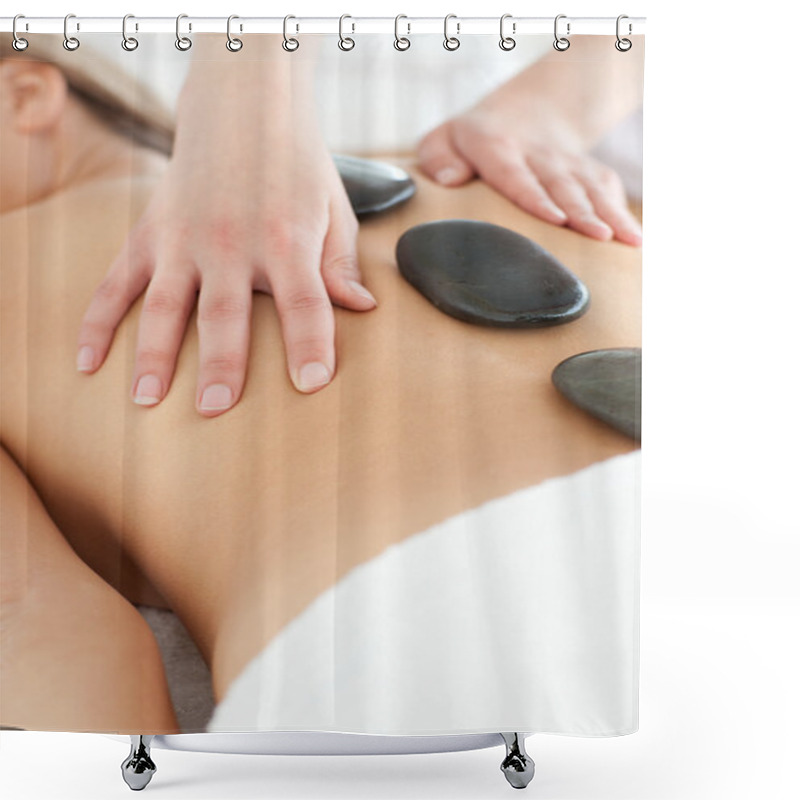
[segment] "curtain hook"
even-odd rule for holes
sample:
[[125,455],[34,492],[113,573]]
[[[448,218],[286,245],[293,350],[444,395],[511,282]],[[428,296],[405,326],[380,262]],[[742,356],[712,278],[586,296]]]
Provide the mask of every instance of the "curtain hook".
[[[288,20],[297,18],[293,15],[285,15],[283,23],[283,37],[282,48],[288,52],[292,52],[298,49],[299,45],[299,40],[293,37],[288,37],[287,31],[288,27]],[[299,24],[296,24],[296,32],[299,32]]]
[[[622,19],[629,19],[628,15],[621,15],[617,17],[616,26],[616,39],[615,46],[618,51],[622,52],[626,52],[631,49],[632,43],[630,39],[624,38],[620,39],[620,23]],[[628,22],[628,35],[632,35],[632,26],[630,22]]]
[[[181,19],[187,18],[188,14],[179,14],[176,19],[176,40],[175,45],[178,50],[182,51],[186,51],[190,49],[192,45],[192,41],[189,37],[181,35],[180,28],[180,23]],[[189,25],[189,29],[191,32],[191,22]]]
[[[394,46],[398,51],[403,51],[408,50],[411,45],[410,39],[406,37],[399,37],[399,20],[402,18],[408,19],[405,14],[396,15],[394,27],[394,33],[395,37]],[[410,23],[407,22],[407,34],[410,34]]]
[[[563,53],[565,50],[569,50],[570,41],[564,36],[558,36],[558,20],[567,18],[567,14],[559,14],[553,24],[553,34],[555,38],[553,41],[553,46],[559,53]],[[569,36],[569,22],[567,22],[567,36]]]
[[[80,45],[79,39],[68,34],[68,22],[70,18],[75,18],[77,15],[69,13],[64,17],[64,35],[63,46],[65,50],[72,51],[77,50]],[[79,29],[79,24],[76,24],[76,29]]]
[[[570,42],[566,37],[562,36],[560,38],[558,31],[558,23],[560,19],[567,19],[566,15],[560,14],[555,17],[554,26],[554,40],[553,45],[556,50],[560,52],[566,51],[570,47]],[[568,20],[566,27],[566,35],[570,35],[570,24]]]
[[457,21],[456,26],[456,36],[452,37],[448,35],[448,23],[451,18],[457,18],[456,14],[447,14],[444,20],[444,40],[443,44],[444,48],[450,51],[457,50],[460,45],[460,40],[456,37],[460,32],[460,22]]
[[[137,49],[139,45],[138,39],[128,36],[126,28],[127,24],[127,20],[135,18],[133,14],[127,14],[123,17],[122,28],[122,39],[121,46],[127,51],[133,51]],[[138,32],[138,22],[134,27]]]
[[[232,20],[240,18],[236,15],[229,15],[227,22],[227,35],[226,48],[231,52],[237,52],[241,50],[243,46],[243,43],[241,39],[232,37],[231,32],[231,24]],[[240,30],[241,32],[241,25]]]
[[[339,20],[339,40],[338,45],[341,50],[346,51],[352,50],[354,48],[355,44],[354,40],[350,37],[343,37],[343,21],[347,18],[352,19],[351,15],[347,14],[343,14]],[[352,27],[352,33],[355,33],[355,23],[351,23]]]
[[[502,50],[507,51],[513,50],[516,45],[516,41],[511,37],[504,36],[504,20],[513,16],[507,13],[508,14],[503,14],[500,20],[500,39],[499,46]],[[512,32],[516,34],[516,23],[512,22]]]
[[[19,36],[17,32],[17,21],[20,19],[25,19],[25,16],[21,14],[17,14],[13,19],[12,28],[12,36],[13,34],[12,46],[15,50],[20,52],[25,50],[29,45],[28,40]],[[26,31],[27,29],[27,22],[26,24]]]

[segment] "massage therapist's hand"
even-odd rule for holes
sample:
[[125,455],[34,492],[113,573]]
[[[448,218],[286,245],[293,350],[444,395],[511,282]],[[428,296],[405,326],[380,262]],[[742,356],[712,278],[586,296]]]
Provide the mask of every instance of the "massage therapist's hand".
[[417,146],[421,167],[430,177],[447,186],[459,186],[477,175],[526,211],[546,221],[570,227],[595,239],[606,240],[613,238],[632,245],[641,245],[641,227],[629,210],[622,182],[616,171],[589,156],[588,151],[603,133],[635,108],[641,97],[641,87],[636,84],[642,69],[635,56],[625,61],[614,56],[630,56],[632,51],[618,54],[606,37],[576,37],[570,49],[563,53],[553,52],[520,73],[465,113],[453,118],[428,133]]
[[153,406],[167,395],[188,318],[198,293],[199,368],[195,403],[198,411],[207,416],[219,415],[240,400],[248,357],[253,290],[272,293],[280,321],[290,377],[298,390],[311,393],[328,383],[335,371],[333,303],[358,311],[375,308],[375,300],[362,285],[356,255],[357,220],[314,119],[312,87],[277,44],[278,57],[267,75],[263,61],[236,60],[243,54],[229,54],[231,60],[194,61],[179,100],[173,156],[144,213],[91,300],[80,329],[78,368],[91,373],[100,367],[110,347],[115,328],[139,295],[144,291],[131,393],[136,403]]

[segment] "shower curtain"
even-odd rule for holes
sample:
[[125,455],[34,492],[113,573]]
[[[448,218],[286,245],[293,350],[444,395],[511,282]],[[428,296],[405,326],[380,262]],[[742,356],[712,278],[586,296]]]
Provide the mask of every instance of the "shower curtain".
[[504,18],[497,33],[468,35],[466,23],[450,16],[439,33],[418,32],[397,18],[393,34],[358,32],[345,17],[336,32],[304,35],[302,21],[286,18],[282,34],[253,33],[232,17],[225,33],[202,33],[178,22],[177,34],[142,32],[130,18],[120,33],[26,33],[2,34],[0,129],[0,385],[2,600],[0,722],[5,728],[133,733],[311,730],[407,735],[520,731],[604,737],[632,733],[638,728],[642,37],[568,32],[526,34]]

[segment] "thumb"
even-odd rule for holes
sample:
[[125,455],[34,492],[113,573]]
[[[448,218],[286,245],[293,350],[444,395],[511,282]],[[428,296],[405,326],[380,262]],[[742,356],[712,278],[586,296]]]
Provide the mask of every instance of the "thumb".
[[420,142],[417,149],[421,169],[430,177],[438,183],[449,186],[461,185],[473,177],[475,173],[471,165],[459,154],[451,141],[449,123],[445,123],[430,131]]
[[341,307],[357,310],[370,310],[376,307],[377,301],[363,284],[358,261],[357,244],[358,224],[346,196],[344,201],[332,202],[330,210],[330,226],[323,246],[321,274],[331,300]]

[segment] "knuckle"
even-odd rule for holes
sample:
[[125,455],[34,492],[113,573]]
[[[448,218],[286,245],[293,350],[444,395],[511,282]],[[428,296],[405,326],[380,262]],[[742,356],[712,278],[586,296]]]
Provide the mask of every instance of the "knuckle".
[[167,366],[171,364],[174,359],[173,352],[162,347],[157,347],[150,345],[139,347],[137,354],[137,361],[140,365]]
[[324,358],[327,352],[328,344],[328,339],[324,336],[320,334],[302,336],[292,339],[291,343],[291,347],[295,355],[303,354],[304,358],[316,356],[320,359]]
[[181,297],[171,291],[156,288],[147,292],[143,305],[143,313],[157,315],[171,315],[180,312],[183,307],[183,301]]
[[243,231],[241,223],[233,217],[228,217],[222,216],[209,221],[206,229],[212,249],[218,251],[229,253],[240,249],[242,245]]
[[221,294],[212,297],[202,304],[198,311],[198,317],[201,322],[221,322],[235,320],[246,316],[247,312],[248,306],[244,299],[237,296]]
[[354,253],[340,253],[329,257],[325,261],[324,269],[329,272],[335,272],[347,278],[354,278],[358,276],[358,270],[356,257]]
[[282,299],[281,306],[283,313],[313,311],[324,309],[329,305],[328,297],[307,289],[303,289],[288,292]]
[[573,183],[571,176],[563,173],[559,173],[552,176],[548,183],[548,185],[554,189],[566,189],[571,187]]
[[509,157],[513,152],[508,145],[497,145],[493,152],[499,156],[492,165],[492,169],[501,175],[505,178],[515,177],[519,175],[520,167],[519,162]]
[[94,292],[94,297],[99,300],[103,301],[112,299],[121,293],[122,285],[120,280],[114,272],[109,272],[97,286]]
[[275,219],[267,225],[265,233],[270,251],[280,256],[290,253],[302,240],[301,232],[296,224],[286,219]]
[[264,257],[267,262],[279,265],[288,261],[307,260],[319,260],[323,244],[328,228],[328,213],[324,210],[309,207],[292,209],[292,217],[273,218],[262,227],[260,235],[265,253]]
[[493,152],[500,153],[511,153],[520,149],[519,141],[513,135],[501,130],[493,130],[485,132],[486,144]]
[[223,373],[224,374],[239,373],[244,371],[246,358],[244,354],[238,351],[226,351],[219,353],[208,355],[203,358],[203,368],[209,372],[217,374]]
[[548,189],[556,193],[564,195],[573,193],[575,188],[575,182],[572,176],[562,173],[553,176],[548,183]]

